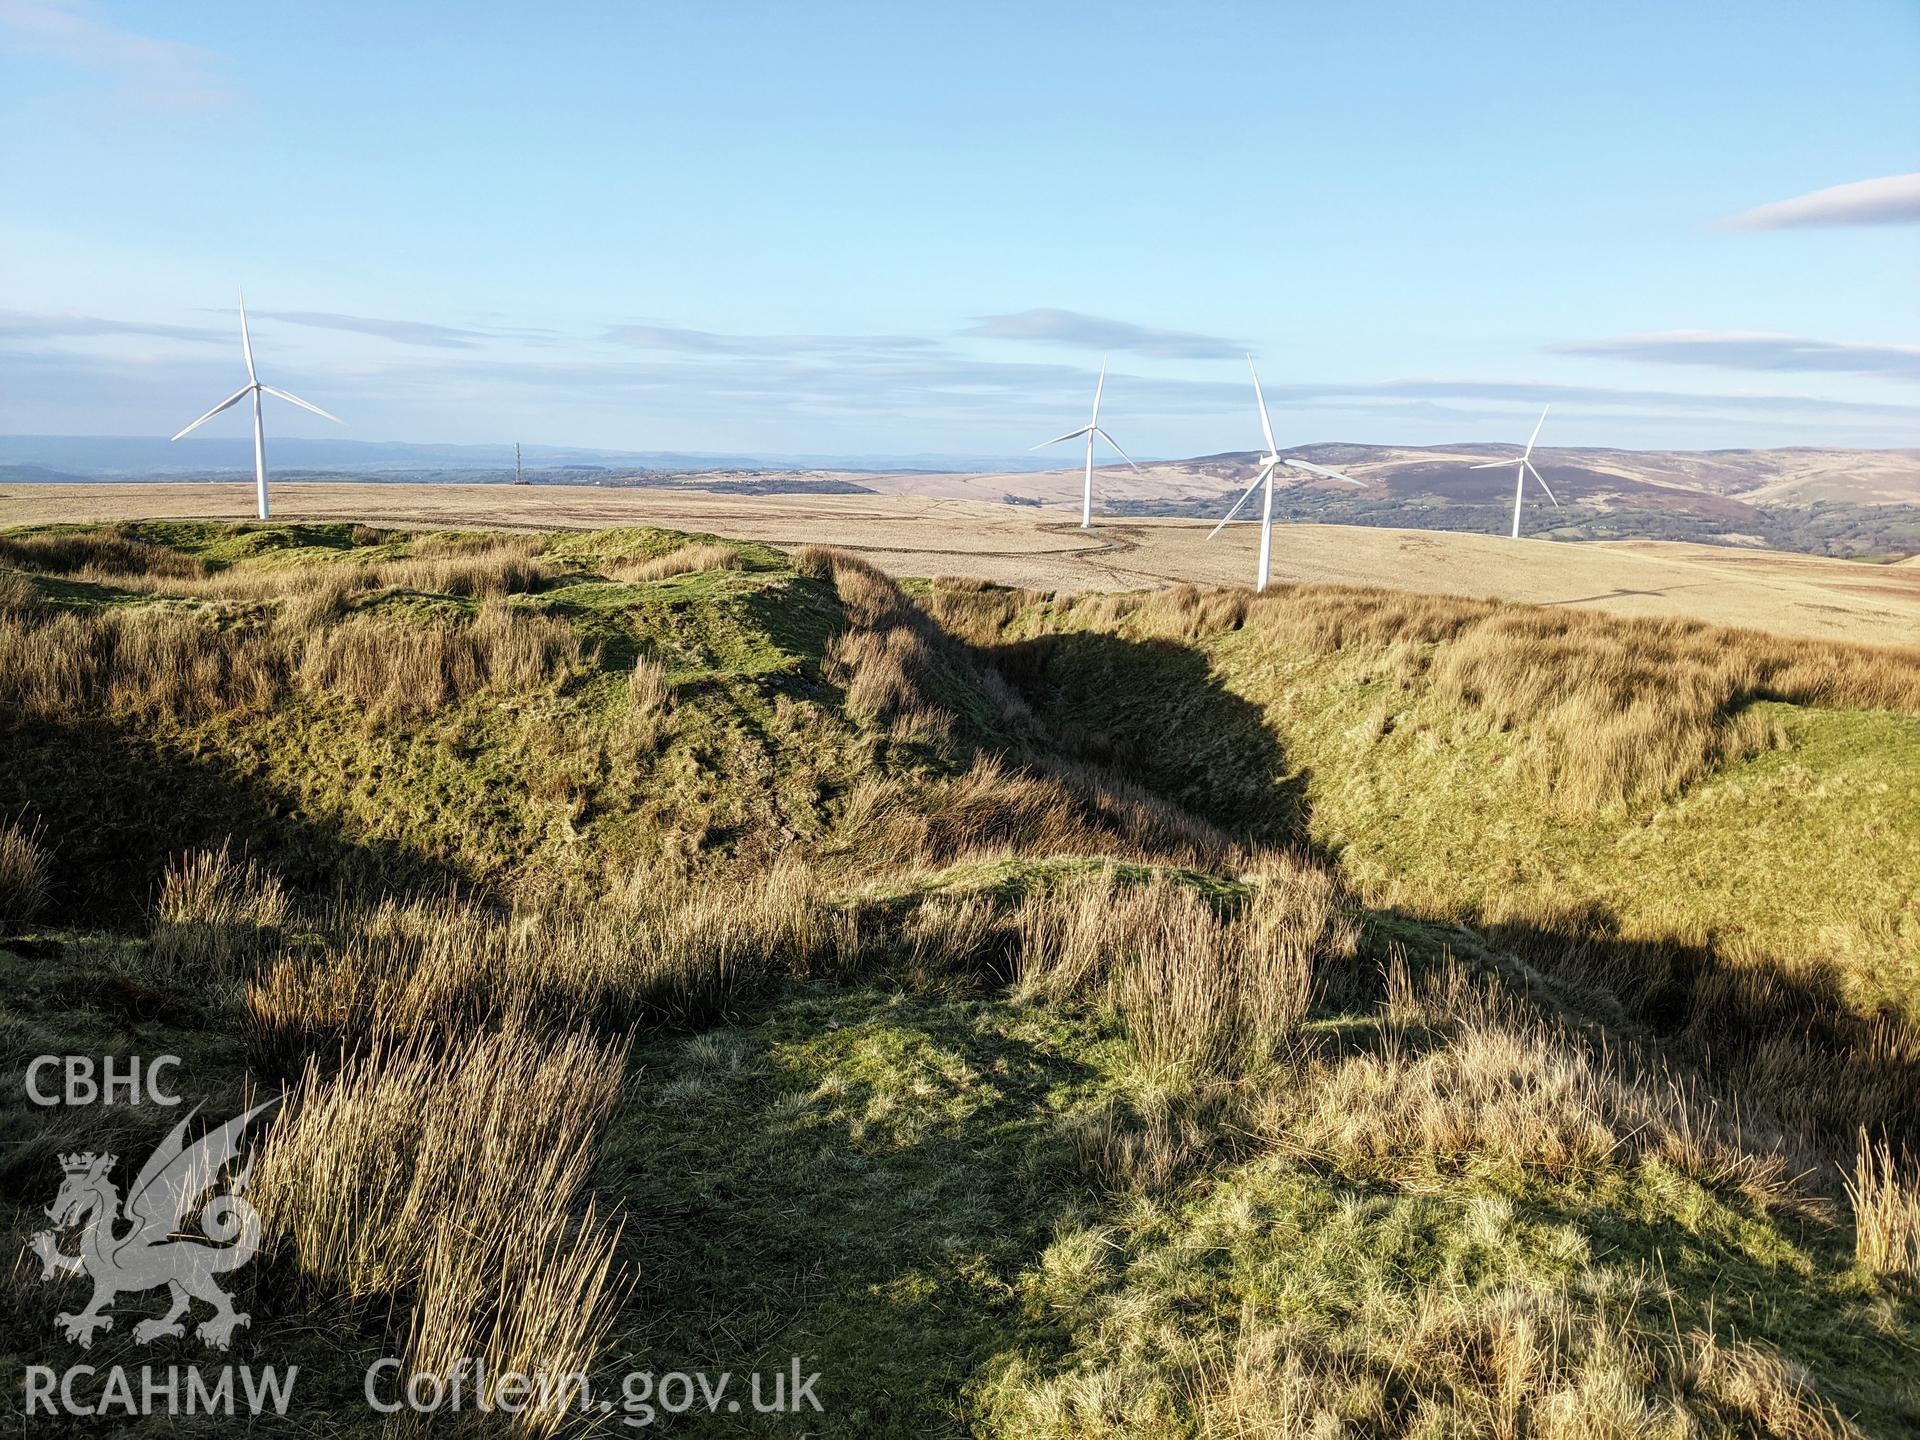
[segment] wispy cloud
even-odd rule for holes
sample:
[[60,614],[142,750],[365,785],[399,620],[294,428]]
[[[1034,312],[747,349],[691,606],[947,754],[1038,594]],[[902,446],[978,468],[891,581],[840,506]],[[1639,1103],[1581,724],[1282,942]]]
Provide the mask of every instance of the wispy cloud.
[[608,342],[640,349],[725,356],[765,356],[872,351],[909,351],[929,348],[933,342],[917,337],[890,335],[739,335],[643,324],[629,324],[610,327],[601,338]]
[[1903,378],[1920,378],[1920,347],[1895,345],[1832,342],[1771,333],[1680,331],[1554,346],[1559,354],[1773,372],[1825,372],[1882,374]]
[[126,98],[162,108],[192,111],[216,108],[233,100],[233,89],[219,76],[216,56],[196,46],[137,34],[114,25],[83,0],[0,0],[0,48],[18,54],[48,59],[89,70],[105,78]]
[[1766,204],[1720,222],[1718,228],[1738,230],[1765,230],[1789,228],[1871,226],[1920,224],[1920,171],[1837,185],[1778,202]]
[[256,311],[256,316],[305,326],[363,334],[410,345],[446,349],[472,348],[494,337],[490,332],[409,320],[357,316],[330,312],[296,311]]
[[49,313],[14,311],[0,311],[0,337],[32,340],[118,336],[134,336],[198,342],[216,341],[226,337],[210,328],[111,319],[68,313]]
[[[932,349],[863,355],[860,363],[820,363],[819,355],[716,355],[696,365],[678,354],[504,353],[489,349],[387,350],[346,367],[334,359],[276,371],[301,393],[354,421],[355,434],[497,440],[507,419],[566,443],[778,454],[899,450],[898,435],[914,435],[916,448],[1013,455],[1082,415],[1095,378],[1086,364],[994,361]],[[1427,443],[1507,439],[1551,400],[1558,414],[1613,444],[1907,443],[1920,425],[1920,406],[1762,391],[1722,393],[1453,377],[1342,381],[1269,376],[1266,393],[1284,444],[1336,439]],[[231,381],[232,356],[110,356],[0,336],[0,431],[40,434],[87,431],[111,414],[117,428],[168,434]],[[1119,436],[1137,453],[1207,453],[1255,446],[1259,433],[1249,385],[1234,380],[1144,376],[1121,370],[1109,373],[1107,395]]]
[[976,324],[962,332],[965,336],[1050,343],[1092,349],[1128,351],[1156,358],[1197,359],[1230,358],[1240,354],[1242,347],[1227,339],[1189,332],[1151,327],[1054,308],[1037,308],[1009,314],[979,317]]

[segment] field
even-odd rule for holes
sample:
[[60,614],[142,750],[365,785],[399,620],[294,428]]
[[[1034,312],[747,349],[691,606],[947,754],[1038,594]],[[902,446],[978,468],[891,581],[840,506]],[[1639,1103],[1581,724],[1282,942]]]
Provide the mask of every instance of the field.
[[[234,1362],[301,1366],[295,1434],[386,1433],[361,1398],[368,1365],[587,1373],[615,1409],[466,1417],[483,1431],[632,1433],[631,1373],[817,1373],[817,1412],[645,1411],[668,1434],[1094,1436],[1901,1437],[1920,1423],[1920,648],[1848,641],[1912,639],[1919,572],[1760,554],[1552,545],[1289,526],[1274,593],[1208,587],[1250,565],[1250,537],[1131,522],[1089,536],[1021,511],[869,499],[733,500],[497,487],[285,487],[272,526],[163,518],[232,505],[224,488],[8,487],[0,555],[0,1069],[15,1088],[35,1055],[180,1055],[178,1087],[219,1119],[284,1090],[253,1163],[263,1251],[235,1280]],[[22,1242],[40,1231],[69,1151],[145,1157],[175,1117],[126,1104],[83,1114],[9,1108],[0,1200]],[[82,1356],[52,1325],[88,1295],[25,1253],[0,1284],[0,1387],[18,1397],[25,1367]],[[134,1339],[160,1295],[125,1296],[86,1364],[194,1363],[194,1338]],[[145,502],[161,518],[56,526]]]
[[[895,576],[957,575],[1018,588],[1070,591],[1135,589],[1177,583],[1245,585],[1253,575],[1256,526],[1236,526],[1209,543],[1210,522],[1103,518],[1090,536],[1058,510],[953,499],[882,496],[746,496],[594,487],[296,484],[275,486],[277,514],[288,520],[353,520],[438,527],[482,526],[575,529],[638,525],[712,531],[783,547],[819,542],[849,548]],[[1428,531],[1300,524],[1276,531],[1273,572],[1278,581],[1372,585],[1650,617],[1682,617],[1791,634],[1880,643],[1914,643],[1920,636],[1920,574],[1911,569],[1762,550],[1643,541],[1513,545],[1502,537]],[[0,486],[0,522],[19,524],[157,517],[236,518],[251,504],[251,488],[240,484]]]

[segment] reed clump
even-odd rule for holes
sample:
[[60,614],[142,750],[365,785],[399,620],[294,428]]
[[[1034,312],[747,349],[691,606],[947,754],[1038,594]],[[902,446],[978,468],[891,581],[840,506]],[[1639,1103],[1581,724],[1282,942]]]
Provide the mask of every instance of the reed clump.
[[609,562],[604,568],[606,578],[623,583],[645,583],[683,574],[720,570],[741,570],[744,563],[735,547],[720,543],[686,544],[661,555],[644,558],[626,557]]
[[300,650],[297,673],[304,687],[329,692],[364,708],[370,718],[387,719],[427,713],[486,690],[517,691],[556,682],[581,666],[582,650],[578,636],[564,620],[519,609],[490,598],[472,620],[447,623],[392,619],[375,614],[356,614],[337,625],[312,633]]
[[[507,1028],[438,1046],[380,1047],[347,1060],[330,1076],[311,1060],[258,1154],[252,1191],[270,1244],[286,1247],[299,1271],[346,1295],[407,1294],[412,1297],[411,1329],[403,1361],[409,1374],[450,1375],[460,1359],[485,1357],[490,1373],[584,1374],[603,1340],[623,1289],[614,1265],[619,1228],[581,1200],[626,1063],[626,1047],[578,1036],[554,1041]],[[556,1405],[528,1412],[519,1422],[541,1434],[559,1425],[564,1409]]]
[[1845,1183],[1845,1191],[1853,1212],[1856,1256],[1861,1265],[1880,1275],[1920,1282],[1920,1161],[1897,1153],[1886,1139],[1871,1140],[1864,1125],[1858,1132],[1857,1155],[1852,1176]]
[[18,820],[0,820],[0,929],[24,926],[35,918],[46,901],[52,874],[51,860],[35,831]]

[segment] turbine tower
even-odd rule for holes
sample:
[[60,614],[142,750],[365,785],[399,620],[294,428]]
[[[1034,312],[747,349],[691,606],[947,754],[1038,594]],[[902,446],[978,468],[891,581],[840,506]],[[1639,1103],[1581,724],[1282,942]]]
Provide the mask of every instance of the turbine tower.
[[[1561,506],[1539,472],[1531,464],[1530,456],[1551,405],[1544,407],[1540,418],[1517,464],[1516,473],[1516,487],[1512,520],[1511,539],[1520,539],[1521,512],[1526,477],[1530,472],[1558,510]],[[1509,462],[1499,460],[1469,467],[1473,469],[1503,468]]]
[[1095,436],[1103,439],[1138,472],[1140,468],[1098,423],[1098,412],[1103,389],[1106,362],[1103,358],[1089,425],[1066,433],[1029,448],[1036,451],[1045,446],[1086,435],[1086,448],[1081,529],[1091,529],[1092,484]]
[[334,415],[290,393],[259,382],[252,353],[242,294],[240,301],[240,317],[245,362],[250,382],[170,438],[175,442],[216,415],[251,395],[252,400],[258,518],[263,521],[270,518],[269,496],[264,454],[264,436],[261,395],[271,394],[337,423],[343,423]]
[[1278,470],[1284,466],[1363,487],[1363,482],[1334,470],[1294,457],[1281,457],[1278,453],[1264,397],[1253,361],[1249,354],[1248,362],[1254,385],[1267,452],[1261,457],[1258,472],[1243,494],[1207,538],[1211,540],[1231,521],[1258,487],[1265,486],[1261,524],[1256,591],[1263,592],[1269,584],[1272,528],[1273,480]]

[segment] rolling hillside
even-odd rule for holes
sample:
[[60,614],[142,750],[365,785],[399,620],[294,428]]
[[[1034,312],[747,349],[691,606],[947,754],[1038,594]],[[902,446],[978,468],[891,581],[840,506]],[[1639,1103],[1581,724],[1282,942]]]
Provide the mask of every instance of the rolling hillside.
[[[1479,601],[1322,586],[1059,596],[958,581],[897,583],[855,556],[650,530],[423,534],[361,525],[149,523],[0,532],[0,933],[9,1075],[44,1051],[173,1053],[217,1114],[249,1088],[291,1086],[252,1187],[269,1235],[234,1356],[302,1364],[310,1424],[356,1434],[370,1356],[435,1373],[452,1354],[591,1371],[784,1368],[792,1356],[821,1377],[813,1434],[1174,1435],[1265,1432],[1896,1436],[1920,1426],[1920,1176],[1909,1161],[1920,1094],[1920,655]],[[41,1114],[9,1117],[8,1222],[33,1230],[65,1131]],[[5,1281],[4,1382],[46,1344],[54,1293],[24,1264]],[[136,1154],[170,1118],[122,1106],[109,1127]],[[693,1411],[675,1433],[735,1433],[726,1415]],[[124,1329],[101,1337],[91,1362],[132,1358]],[[615,1410],[569,1423],[627,1434]]]

